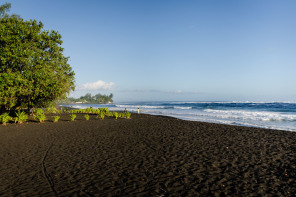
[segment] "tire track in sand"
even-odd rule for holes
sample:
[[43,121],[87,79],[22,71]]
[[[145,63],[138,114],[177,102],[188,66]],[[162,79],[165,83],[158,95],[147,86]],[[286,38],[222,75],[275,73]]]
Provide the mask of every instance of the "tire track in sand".
[[53,196],[57,197],[58,195],[55,189],[54,188],[54,183],[51,176],[48,173],[46,169],[45,163],[47,155],[48,155],[48,153],[52,147],[53,145],[54,140],[53,142],[52,140],[52,142],[48,148],[47,149],[42,160],[42,171],[45,178],[53,193]]

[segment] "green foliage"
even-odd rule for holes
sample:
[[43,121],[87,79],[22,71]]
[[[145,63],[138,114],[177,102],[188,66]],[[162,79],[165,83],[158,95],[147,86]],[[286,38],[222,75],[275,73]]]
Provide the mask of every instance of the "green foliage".
[[62,109],[60,110],[56,110],[56,114],[60,114],[64,111]]
[[5,125],[7,125],[5,124],[14,118],[10,117],[8,113],[4,113],[4,114],[0,116],[0,119],[4,126]]
[[113,116],[117,119],[119,115],[118,112],[113,112]]
[[81,97],[76,99],[76,98],[69,97],[69,98],[59,100],[58,103],[74,103],[78,102],[87,103],[97,103],[102,104],[109,103],[113,103],[113,95],[112,93],[108,95],[102,94],[99,93],[94,96],[93,96],[89,93],[88,92],[85,96],[81,96]]
[[0,6],[0,18],[6,18],[10,16],[6,13],[6,12],[10,10],[11,6],[11,4],[10,3],[6,3]]
[[18,111],[17,113],[16,111],[15,123],[19,122],[17,123],[21,124],[26,121],[27,121],[28,117],[26,113],[23,111],[22,112]]
[[109,116],[107,117],[113,116],[113,113],[111,112],[106,112],[106,116]]
[[41,122],[42,122],[47,119],[46,118],[45,114],[39,114],[34,117]]
[[86,114],[84,116],[86,120],[89,120],[89,116],[90,115]]
[[100,112],[104,113],[105,114],[109,113],[109,109],[106,107],[104,108],[100,108]]
[[34,20],[26,21],[19,17],[13,16],[6,16],[5,11],[10,8],[5,4],[0,7],[0,64],[0,108],[8,110],[19,107],[45,107],[54,100],[65,97],[70,90],[74,90],[74,73],[68,63],[68,57],[64,57],[63,52],[61,36],[57,31],[47,31],[43,30],[43,24]]
[[58,121],[60,118],[60,116],[54,116],[54,122],[58,122]]
[[40,114],[44,114],[44,111],[40,108],[36,108],[38,109],[34,109],[33,114],[35,115]]
[[76,114],[71,114],[70,116],[70,120],[73,121],[75,120],[76,116]]
[[105,117],[105,113],[101,113],[97,116],[99,116],[99,118],[103,120]]
[[52,113],[59,113],[59,110],[54,107],[55,106],[51,106],[47,108],[46,107],[46,112],[47,114]]
[[128,119],[131,117],[131,113],[130,112],[126,112],[125,117],[126,115],[127,120]]
[[46,117],[43,110],[39,108],[34,110],[34,115],[33,113],[34,119],[40,120],[38,121],[42,122],[47,119],[46,118]]

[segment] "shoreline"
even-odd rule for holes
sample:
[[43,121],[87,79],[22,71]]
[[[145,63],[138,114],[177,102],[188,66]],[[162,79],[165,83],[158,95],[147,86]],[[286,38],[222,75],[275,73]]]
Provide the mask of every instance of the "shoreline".
[[[140,108],[141,112],[153,115],[164,115],[174,117],[185,120],[207,122],[222,124],[236,125],[239,126],[256,127],[270,129],[284,130],[296,132],[296,112],[295,110],[296,104],[288,103],[253,103],[237,102],[233,103],[217,102],[197,102],[189,103],[183,102],[179,103],[173,102],[152,102],[148,103],[143,102],[139,103],[115,103],[108,106],[111,110],[119,111],[126,109],[132,112],[137,112],[137,108]],[[92,106],[95,108],[103,106],[98,105],[85,105],[75,105],[72,107],[83,108]]]
[[90,121],[84,120],[83,114],[77,114],[77,120],[70,122],[69,114],[63,115],[58,123],[47,122],[43,123],[31,122],[19,125],[0,126],[0,158],[3,163],[0,167],[2,173],[0,191],[0,196],[13,196],[17,195],[34,196],[47,196],[57,194],[57,196],[145,196],[190,196],[194,195],[207,196],[223,195],[230,196],[273,195],[293,196],[296,191],[296,132],[217,124],[193,121],[186,121],[171,117],[133,113],[130,119],[123,119],[107,118],[103,120],[96,120],[94,115],[90,115]]
[[[237,127],[248,128],[253,129],[251,128],[258,129],[267,130],[278,131],[291,132],[295,132],[296,134],[296,131],[292,130],[277,129],[271,128],[258,127],[254,126],[249,126],[234,124],[219,123],[213,122],[200,121],[196,120],[182,119],[177,117],[165,115],[161,115],[145,113],[141,113],[139,114],[135,112],[129,112],[133,115],[131,116],[138,115],[142,115],[160,117],[182,121],[189,122],[194,122],[204,124],[213,124],[218,126],[220,125]],[[0,129],[2,125],[4,127],[16,125],[36,124],[44,124],[49,123],[47,124],[53,123],[53,116],[57,116],[62,115],[60,120],[58,121],[67,122],[72,122],[69,117],[72,113],[66,112],[68,113],[63,112],[58,114],[54,113],[46,114],[47,119],[44,122],[40,123],[39,121],[35,120],[34,120],[32,116],[29,116],[29,120],[21,124],[15,123],[13,121],[9,121],[6,125],[0,124]],[[82,117],[78,120],[80,121],[86,121],[84,117],[81,116],[87,114],[88,113],[73,113]],[[79,108],[68,107],[64,107],[64,106],[61,108],[69,110],[75,110]],[[94,117],[90,120],[98,120],[98,118],[96,118],[97,114],[89,114],[89,115]],[[112,112],[122,112],[124,111],[110,110]],[[111,117],[107,117],[111,119],[113,118]]]

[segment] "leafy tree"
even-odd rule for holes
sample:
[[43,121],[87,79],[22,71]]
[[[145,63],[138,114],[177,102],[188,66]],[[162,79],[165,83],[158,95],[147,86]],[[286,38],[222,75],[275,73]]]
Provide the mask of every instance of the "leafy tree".
[[11,4],[10,3],[6,3],[0,6],[0,18],[9,17],[9,16],[6,12],[10,10],[11,6]]
[[79,98],[78,99],[70,97],[65,99],[59,100],[58,103],[73,103],[78,102],[95,103],[113,103],[113,95],[111,92],[110,95],[104,95],[99,93],[94,96],[91,95],[91,93],[88,93],[84,96],[82,96]]
[[64,57],[63,52],[61,36],[57,31],[47,31],[43,30],[43,24],[34,20],[26,21],[21,18],[14,15],[9,16],[4,12],[11,7],[6,4],[0,6],[0,12],[1,16],[0,21],[0,108],[8,110],[12,108],[21,107],[28,107],[28,109],[36,106],[40,107],[44,107],[54,100],[64,98],[70,90],[74,90],[74,73],[68,62],[68,57]]
[[[0,19],[2,18],[6,18],[10,17],[10,15],[7,14],[7,13],[10,9],[11,8],[11,4],[10,3],[6,3],[0,6]],[[20,17],[18,15],[12,14],[11,16],[16,17]]]

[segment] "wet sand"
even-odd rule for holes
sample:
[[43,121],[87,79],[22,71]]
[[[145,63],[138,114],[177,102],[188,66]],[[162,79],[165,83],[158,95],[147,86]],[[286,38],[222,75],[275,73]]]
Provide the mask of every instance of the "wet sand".
[[89,121],[84,120],[83,114],[79,114],[74,122],[69,121],[69,114],[64,114],[58,123],[53,123],[51,118],[42,124],[32,121],[21,125],[11,124],[6,126],[0,125],[0,196],[294,196],[296,192],[296,132],[272,130],[205,123],[179,120],[174,118],[157,116],[132,114],[131,119],[123,119],[107,118],[103,120],[97,120],[93,114]]

